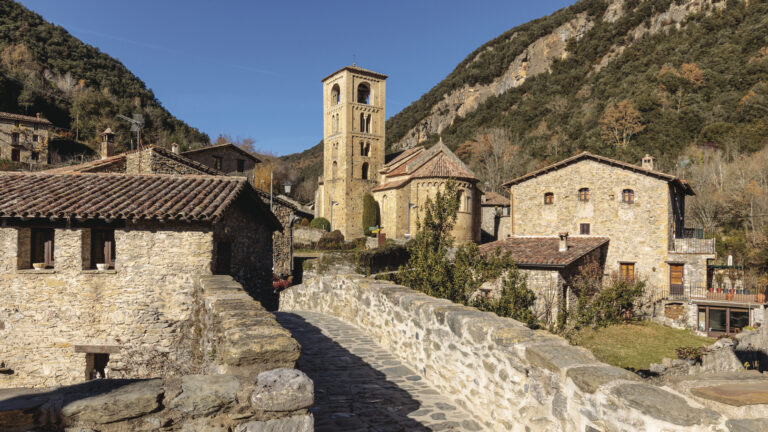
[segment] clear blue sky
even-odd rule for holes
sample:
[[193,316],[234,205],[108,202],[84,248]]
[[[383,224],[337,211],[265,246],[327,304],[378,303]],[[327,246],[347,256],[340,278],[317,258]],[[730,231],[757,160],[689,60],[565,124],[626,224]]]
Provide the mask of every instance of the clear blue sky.
[[164,0],[107,1],[103,0],[20,0],[23,4],[49,21],[62,26],[76,37],[119,59],[152,89],[159,100],[172,114],[207,133],[214,140],[221,132],[236,137],[253,137],[258,149],[280,155],[301,151],[314,145],[322,138],[321,79],[342,66],[351,64],[355,55],[359,66],[389,75],[387,86],[387,118],[397,113],[443,79],[459,62],[480,45],[517,25],[545,15],[574,2],[570,0],[511,1],[507,0],[426,0],[362,2],[358,1]]

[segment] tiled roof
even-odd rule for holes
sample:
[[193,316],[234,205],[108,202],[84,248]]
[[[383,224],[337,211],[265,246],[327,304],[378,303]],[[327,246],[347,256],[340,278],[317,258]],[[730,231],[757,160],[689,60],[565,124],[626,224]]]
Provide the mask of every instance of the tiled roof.
[[695,195],[691,187],[687,182],[672,175],[657,171],[651,170],[635,165],[597,155],[588,152],[584,152],[535,171],[526,174],[502,185],[508,187],[518,184],[551,171],[557,170],[577,162],[587,159],[625,169],[658,178],[676,184],[684,190],[687,195]]
[[244,156],[251,159],[256,163],[262,162],[258,158],[235,145],[231,143],[222,144],[207,146],[192,150],[181,153],[181,155],[186,155],[202,153],[225,148],[229,148],[234,151],[238,152]]
[[395,169],[402,166],[401,164],[406,161],[411,159],[419,154],[424,151],[424,146],[418,146],[403,151],[393,159],[385,164],[379,172],[389,174]]
[[256,203],[260,216],[276,230],[281,225],[244,178],[223,176],[163,175],[135,175],[108,173],[88,174],[0,173],[0,218],[34,218],[92,220],[143,220],[197,222],[216,222],[239,196],[244,196]]
[[358,67],[354,65],[352,66],[345,66],[329,75],[320,81],[323,82],[342,71],[347,70],[373,76],[382,79],[386,79],[387,77],[386,75],[382,74],[366,69]]
[[73,173],[104,172],[108,171],[110,167],[114,167],[115,171],[110,172],[124,171],[126,155],[135,153],[140,151],[145,152],[150,152],[160,156],[188,166],[196,170],[200,171],[200,174],[218,175],[225,175],[220,171],[161,147],[150,147],[142,150],[135,150],[109,157],[105,159],[97,159],[86,163],[50,169],[43,171],[49,173]]
[[411,178],[406,178],[404,179],[396,180],[385,183],[377,186],[372,189],[372,192],[393,189],[397,188],[409,182]]
[[34,123],[45,124],[51,124],[50,121],[42,117],[39,118],[35,116],[30,116],[12,113],[0,112],[0,118],[4,119],[22,121]]
[[511,206],[510,199],[498,193],[490,191],[483,194],[481,198],[481,206]]
[[484,244],[479,247],[481,253],[485,254],[490,253],[497,249],[501,249],[502,253],[509,252],[512,258],[518,266],[564,267],[569,265],[610,241],[605,237],[568,237],[568,250],[564,252],[559,252],[559,237],[512,237],[506,239]]

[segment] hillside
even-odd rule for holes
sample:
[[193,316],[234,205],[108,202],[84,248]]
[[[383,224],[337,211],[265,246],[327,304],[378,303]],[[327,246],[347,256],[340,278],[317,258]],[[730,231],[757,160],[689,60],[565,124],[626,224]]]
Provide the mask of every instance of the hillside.
[[[578,151],[587,150],[636,163],[646,152],[657,156],[661,167],[671,171],[688,145],[711,143],[741,152],[761,149],[768,134],[768,24],[768,5],[765,1],[659,0],[582,0],[549,16],[515,27],[475,50],[442,81],[387,122],[387,152],[437,142],[438,134],[497,189],[504,178],[569,156]],[[488,153],[501,152],[512,161],[499,176],[489,176]],[[321,163],[313,147],[312,162],[296,154],[285,158],[307,166]]]
[[40,111],[62,130],[62,137],[90,144],[106,126],[111,126],[118,134],[118,142],[127,143],[131,138],[126,123],[114,119],[117,114],[130,115],[137,112],[144,115],[146,127],[142,138],[148,143],[162,143],[177,141],[185,147],[197,142],[210,142],[207,136],[174,117],[164,108],[142,81],[130,72],[121,62],[78,40],[61,27],[48,23],[38,15],[12,0],[0,0],[0,111],[33,114]]

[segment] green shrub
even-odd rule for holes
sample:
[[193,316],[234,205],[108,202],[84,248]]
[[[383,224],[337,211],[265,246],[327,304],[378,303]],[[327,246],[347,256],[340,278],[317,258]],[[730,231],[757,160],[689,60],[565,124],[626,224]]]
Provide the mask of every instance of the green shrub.
[[375,249],[359,251],[356,256],[357,272],[368,275],[388,271],[393,271],[406,264],[409,258],[408,248],[404,245],[387,243],[387,245]]
[[317,249],[328,250],[338,250],[345,249],[345,245],[346,246],[343,234],[338,230],[334,230],[334,231],[324,234],[320,239],[317,244]]
[[701,359],[706,349],[701,347],[695,347],[685,346],[683,347],[679,347],[674,350],[679,360],[690,360],[698,362],[701,362]]
[[363,234],[367,236],[371,236],[375,235],[371,232],[370,228],[379,225],[380,221],[380,211],[378,203],[376,202],[371,194],[366,194],[363,198],[363,211],[362,216]]
[[327,231],[330,231],[331,226],[329,221],[327,219],[320,217],[316,218],[314,218],[310,223],[310,227],[320,229]]

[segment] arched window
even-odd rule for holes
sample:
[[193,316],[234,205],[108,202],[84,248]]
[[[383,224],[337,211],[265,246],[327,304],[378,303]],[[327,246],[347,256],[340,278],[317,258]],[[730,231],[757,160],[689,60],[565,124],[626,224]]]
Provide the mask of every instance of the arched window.
[[357,93],[357,103],[368,104],[370,103],[370,89],[369,85],[365,83],[358,84]]
[[335,105],[339,103],[340,103],[340,88],[338,84],[336,84],[332,87],[331,94],[331,105]]
[[622,193],[622,202],[629,204],[633,204],[635,199],[634,192],[632,189],[624,189]]
[[369,166],[367,162],[366,162],[362,164],[361,174],[361,178],[365,180],[366,179],[368,179],[368,174]]
[[544,194],[544,204],[546,205],[550,205],[554,203],[554,194],[550,192],[548,192]]
[[337,175],[337,169],[338,165],[336,161],[335,160],[332,164],[332,178],[335,178]]
[[589,201],[590,193],[590,192],[589,188],[580,188],[578,192],[578,197],[579,201],[585,202]]
[[362,113],[360,113],[360,131],[362,132],[366,132],[365,127],[365,115]]
[[365,123],[365,131],[366,133],[370,133],[371,131],[371,116],[370,114],[366,116]]

